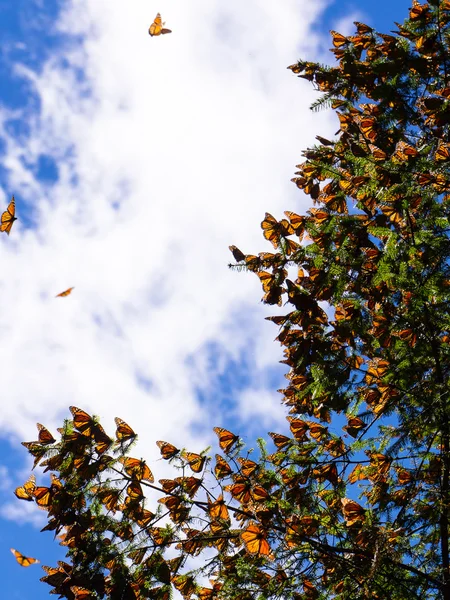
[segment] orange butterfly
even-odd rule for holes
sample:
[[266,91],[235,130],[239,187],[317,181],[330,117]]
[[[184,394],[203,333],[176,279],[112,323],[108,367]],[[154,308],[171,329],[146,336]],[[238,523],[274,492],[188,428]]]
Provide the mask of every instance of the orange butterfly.
[[10,549],[20,566],[27,567],[33,564],[41,562],[39,560],[34,558],[25,556],[18,551],[12,548]]
[[157,13],[153,23],[151,24],[149,28],[149,32],[150,36],[158,36],[162,34],[166,34],[171,33],[171,30],[162,27],[166,24],[162,22],[162,19],[160,13]]
[[229,512],[222,494],[220,496],[212,503],[208,495],[208,511],[210,516],[212,520],[222,519],[229,522]]
[[75,287],[71,287],[66,290],[56,295],[55,297],[65,297],[69,295],[74,288]]
[[228,463],[226,462],[224,458],[217,454],[216,455],[216,465],[214,469],[214,472],[217,479],[221,479],[228,476],[232,473],[232,469]]
[[151,482],[155,481],[153,475],[150,469],[146,464],[145,461],[130,457],[122,457],[118,460],[124,465],[124,469],[127,474],[138,481],[145,480]]
[[74,406],[70,406],[69,409],[71,411],[73,418],[73,424],[76,429],[81,433],[86,436],[91,436],[93,428],[95,425],[93,418],[87,413],[81,409]]
[[203,481],[204,480],[192,477],[177,477],[174,481],[186,492],[189,497],[193,498],[198,490]]
[[88,590],[84,588],[77,586],[72,586],[70,589],[71,591],[74,595],[75,600],[88,600],[93,598],[92,593]]
[[38,442],[43,445],[52,444],[56,442],[56,440],[49,431],[46,427],[39,423],[37,423],[38,432]]
[[248,552],[255,554],[263,555],[273,559],[270,547],[265,537],[264,532],[256,523],[251,523],[241,534],[242,539]]
[[173,445],[167,442],[163,441],[157,441],[156,443],[160,450],[163,459],[167,460],[173,457],[177,454],[179,453],[179,449],[177,448]]
[[281,434],[275,433],[273,432],[269,432],[269,433],[278,449],[282,449],[291,443],[291,438],[288,437]]
[[118,442],[124,442],[128,440],[136,437],[137,435],[129,425],[124,421],[116,416],[115,420],[116,428],[116,438]]
[[238,262],[244,261],[245,260],[245,256],[240,249],[233,245],[232,244],[229,248],[233,255],[234,259]]
[[33,501],[34,492],[36,488],[36,479],[34,475],[31,475],[27,481],[23,486],[16,488],[14,492],[17,498],[22,499],[29,501]]
[[228,430],[220,427],[214,427],[214,431],[219,438],[219,444],[222,450],[227,454],[239,439],[239,436],[234,434]]
[[206,458],[206,457],[200,455],[192,452],[183,451],[181,455],[188,463],[193,472],[198,473],[202,471]]
[[9,236],[13,222],[18,219],[15,216],[15,200],[13,195],[12,198],[8,206],[6,211],[3,212],[1,216],[0,229],[1,232],[5,231]]

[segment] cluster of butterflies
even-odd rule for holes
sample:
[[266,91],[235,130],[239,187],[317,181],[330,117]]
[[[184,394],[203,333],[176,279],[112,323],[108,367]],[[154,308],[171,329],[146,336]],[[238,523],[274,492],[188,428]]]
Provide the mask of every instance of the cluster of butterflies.
[[[5,232],[9,235],[13,224],[17,217],[15,217],[15,199],[13,195],[12,198],[6,210],[2,214],[0,220],[0,232]],[[56,297],[64,297],[69,295],[74,288],[75,287],[71,287],[66,290],[56,295]]]
[[160,13],[157,13],[157,14],[153,22],[150,26],[149,28],[149,32],[150,36],[158,36],[162,34],[167,34],[172,32],[170,29],[164,28],[165,23],[162,22],[162,19]]
[[[61,482],[51,473],[52,487],[37,487],[35,475],[33,473],[24,484],[15,489],[16,498],[30,502],[35,501],[39,507],[44,509],[48,508],[51,502],[53,488],[61,488]],[[101,452],[113,442],[105,433],[104,435],[107,440],[98,435],[104,432],[100,425],[95,423],[90,415],[77,407],[70,407],[73,417],[74,426],[82,433],[89,436],[95,433],[99,441],[96,449],[103,442],[105,446],[100,448]],[[126,472],[133,475],[139,480],[153,481],[153,476],[150,470],[143,461],[129,457],[122,461]],[[36,451],[37,446],[45,447],[56,442],[56,440],[47,428],[38,422],[38,440],[31,442],[23,442],[24,447]],[[136,434],[128,424],[120,418],[115,418],[117,442],[122,443],[135,438]],[[15,549],[10,549],[20,566],[25,567],[41,562],[37,559],[27,556]],[[159,442],[158,446],[169,456],[172,448],[177,452],[176,448],[165,442]],[[38,453],[37,460],[41,459]]]

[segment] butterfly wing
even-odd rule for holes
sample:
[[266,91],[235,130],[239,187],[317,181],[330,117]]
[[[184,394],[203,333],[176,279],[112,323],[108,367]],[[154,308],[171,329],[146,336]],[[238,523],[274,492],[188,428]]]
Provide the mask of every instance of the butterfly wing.
[[75,287],[71,287],[66,290],[56,295],[55,297],[65,297],[69,295],[74,288]]

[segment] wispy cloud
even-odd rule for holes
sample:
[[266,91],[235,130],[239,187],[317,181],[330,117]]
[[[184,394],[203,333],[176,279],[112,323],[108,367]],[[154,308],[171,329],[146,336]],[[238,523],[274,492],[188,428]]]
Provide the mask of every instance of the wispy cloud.
[[[337,125],[328,112],[313,114],[307,108],[317,95],[309,84],[297,79],[285,68],[301,56],[313,59],[323,42],[310,30],[323,5],[315,0],[262,1],[174,0],[166,7],[144,0],[125,5],[122,0],[70,1],[57,27],[67,36],[67,44],[55,52],[38,71],[17,63],[14,68],[30,85],[39,102],[35,111],[22,116],[30,134],[17,138],[7,126],[13,115],[0,112],[0,133],[6,141],[11,190],[4,190],[4,202],[15,193],[19,219],[26,213],[27,229],[18,221],[9,238],[1,236],[0,353],[3,398],[0,427],[31,440],[31,424],[38,420],[53,428],[74,404],[101,415],[110,429],[115,414],[127,420],[141,435],[141,446],[155,453],[154,439],[169,439],[198,450],[209,442],[209,423],[225,424],[228,412],[214,404],[221,375],[232,364],[236,379],[236,418],[260,420],[267,429],[270,406],[280,403],[270,371],[281,357],[274,325],[262,320],[270,311],[258,303],[262,293],[255,275],[228,271],[230,243],[249,253],[269,249],[262,240],[259,224],[266,210],[279,217],[285,209],[304,211],[309,205],[290,181],[303,148],[312,143],[316,134],[330,135]],[[151,39],[146,32],[158,9],[174,33]],[[39,176],[39,163],[55,171],[49,180]],[[68,298],[53,297],[71,285],[76,287]]]

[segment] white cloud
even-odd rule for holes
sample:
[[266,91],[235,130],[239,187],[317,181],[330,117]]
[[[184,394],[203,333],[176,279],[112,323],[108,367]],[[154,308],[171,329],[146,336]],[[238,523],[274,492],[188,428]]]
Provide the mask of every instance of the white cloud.
[[2,518],[13,522],[22,526],[26,524],[29,524],[37,528],[41,528],[45,525],[47,520],[45,512],[38,509],[34,503],[23,502],[17,501],[18,502],[11,501],[2,504],[0,508],[0,514]]
[[[267,249],[258,226],[267,210],[280,218],[283,210],[305,211],[309,204],[290,181],[302,151],[319,134],[329,136],[338,127],[328,112],[313,113],[307,108],[317,95],[313,88],[285,69],[300,57],[315,59],[325,42],[310,30],[324,4],[313,0],[270,1],[173,0],[166,8],[145,0],[124,4],[122,0],[71,0],[58,27],[68,35],[77,34],[82,40],[53,55],[38,75],[17,64],[15,69],[31,81],[40,98],[40,112],[28,120],[33,134],[25,145],[9,137],[7,162],[20,220],[26,201],[36,224],[26,231],[18,220],[9,238],[1,236],[2,274],[0,301],[0,359],[2,366],[2,404],[0,427],[22,439],[33,439],[32,423],[39,420],[51,428],[60,425],[70,403],[100,415],[109,430],[115,414],[126,420],[141,434],[142,455],[158,453],[153,440],[165,439],[198,451],[210,441],[209,424],[223,425],[227,413],[214,405],[216,374],[233,362],[237,380],[245,376],[247,386],[236,393],[243,420],[260,415],[263,428],[269,427],[269,408],[281,402],[267,373],[281,358],[274,325],[262,319],[273,311],[260,305],[261,287],[255,275],[229,271],[229,243],[253,253]],[[42,152],[56,158],[60,177],[54,187],[44,187],[24,165],[35,163]],[[150,39],[146,30],[159,9],[173,34]],[[54,299],[56,293],[75,285],[72,296]],[[209,400],[200,407],[197,390],[204,389]]]

